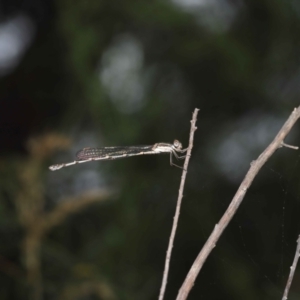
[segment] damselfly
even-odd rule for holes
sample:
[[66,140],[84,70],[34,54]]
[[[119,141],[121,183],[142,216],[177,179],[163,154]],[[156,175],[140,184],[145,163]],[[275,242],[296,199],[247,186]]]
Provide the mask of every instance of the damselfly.
[[178,140],[174,140],[173,144],[163,143],[157,143],[153,145],[129,146],[124,146],[92,148],[85,148],[77,152],[75,161],[67,163],[56,164],[49,167],[49,169],[53,171],[61,169],[61,168],[70,166],[91,161],[108,160],[112,160],[116,159],[129,157],[133,156],[166,153],[170,153],[170,164],[176,166],[172,161],[172,155],[174,155],[176,159],[181,159],[185,158],[185,155],[180,156],[180,154],[185,153],[188,149],[182,149],[182,144]]

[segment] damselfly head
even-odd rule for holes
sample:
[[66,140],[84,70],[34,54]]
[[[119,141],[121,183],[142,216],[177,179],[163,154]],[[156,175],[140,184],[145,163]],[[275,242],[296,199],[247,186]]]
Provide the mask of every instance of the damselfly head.
[[177,141],[179,140],[174,140],[173,145],[176,150],[181,150],[182,149],[182,145],[181,142]]

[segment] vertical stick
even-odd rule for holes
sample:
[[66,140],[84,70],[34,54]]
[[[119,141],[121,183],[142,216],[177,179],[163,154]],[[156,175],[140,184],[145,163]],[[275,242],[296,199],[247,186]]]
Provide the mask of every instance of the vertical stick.
[[167,251],[164,270],[162,283],[159,296],[159,300],[163,300],[168,278],[169,268],[172,251],[174,240],[179,218],[180,210],[182,200],[185,181],[190,157],[191,157],[191,153],[193,146],[194,133],[198,127],[195,126],[199,109],[195,108],[191,122],[191,127],[189,141],[189,145],[187,151],[187,153],[184,164],[181,180],[178,197],[177,202],[175,214],[174,218],[170,237]]

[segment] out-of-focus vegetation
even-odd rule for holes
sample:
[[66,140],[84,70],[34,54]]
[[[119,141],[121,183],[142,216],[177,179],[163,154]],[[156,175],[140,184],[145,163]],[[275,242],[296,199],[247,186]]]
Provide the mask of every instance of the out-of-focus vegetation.
[[[170,166],[168,156],[146,156],[113,161],[88,163],[52,172],[47,168],[51,164],[74,160],[76,151],[87,146],[116,146],[171,142],[176,138],[187,145],[191,115],[195,107],[200,108],[194,147],[187,179],[180,222],[174,246],[166,295],[165,299],[174,299],[194,259],[228,205],[251,162],[264,150],[295,106],[299,105],[300,2],[290,0],[202,1],[81,0],[37,1],[6,1],[0,5],[0,287],[0,299],[129,299],[150,300],[158,297],[166,250],[175,208],[181,170]],[[284,148],[277,151],[256,179],[240,209],[200,273],[189,299],[281,299],[296,246],[295,242],[299,232],[299,152]],[[299,123],[286,141],[299,146]],[[297,272],[290,299],[298,299],[300,293],[296,283],[299,277]]]

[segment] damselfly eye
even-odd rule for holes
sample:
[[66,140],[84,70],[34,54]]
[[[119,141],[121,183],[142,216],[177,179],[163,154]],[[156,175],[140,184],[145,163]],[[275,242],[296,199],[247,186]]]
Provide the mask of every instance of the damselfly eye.
[[177,140],[174,140],[173,144],[176,149],[181,149],[182,148],[182,144]]

